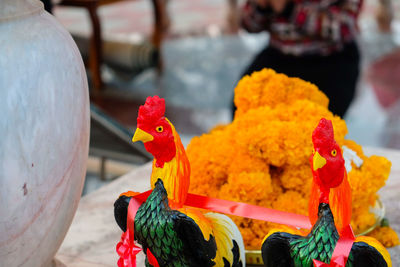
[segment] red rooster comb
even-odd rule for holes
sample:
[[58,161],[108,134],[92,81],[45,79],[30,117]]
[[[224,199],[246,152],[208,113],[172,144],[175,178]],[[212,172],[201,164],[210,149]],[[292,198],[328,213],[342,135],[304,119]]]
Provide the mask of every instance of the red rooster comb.
[[156,95],[153,97],[149,96],[146,100],[145,104],[141,106],[140,106],[137,120],[138,124],[151,121],[156,121],[163,117],[165,113],[165,99],[161,98]]
[[312,140],[314,144],[315,145],[330,144],[333,142],[335,142],[334,137],[334,133],[333,126],[331,121],[324,118],[321,118],[318,125],[313,132],[312,136]]

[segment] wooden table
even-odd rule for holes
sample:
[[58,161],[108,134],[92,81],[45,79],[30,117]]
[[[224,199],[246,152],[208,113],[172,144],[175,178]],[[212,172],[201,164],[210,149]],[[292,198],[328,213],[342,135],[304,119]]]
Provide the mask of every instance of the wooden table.
[[[56,260],[60,266],[77,267],[90,267],[111,266],[115,267],[118,257],[115,251],[115,245],[119,241],[121,233],[115,222],[113,215],[113,203],[120,193],[129,189],[141,192],[149,189],[149,180],[151,169],[151,162],[119,178],[107,185],[81,199],[78,209],[72,224],[61,247],[56,255]],[[380,192],[381,199],[385,206],[386,210],[386,216],[395,230],[400,234],[400,151],[376,148],[365,148],[366,155],[381,155],[387,157],[392,163],[392,170],[386,186]],[[400,246],[389,249],[392,258],[393,266],[400,266]],[[144,266],[144,255],[138,255],[138,266]]]
[[[92,81],[95,94],[98,94],[103,85],[101,74],[102,50],[101,23],[97,12],[99,7],[102,6],[117,3],[125,0],[62,0],[59,4],[61,5],[75,7],[81,7],[87,9],[90,18],[92,29],[89,52],[89,60],[88,64],[92,77]],[[151,0],[153,8],[154,19],[153,20],[153,31],[151,40],[154,46],[158,49],[160,48],[163,37],[163,33],[165,26],[163,24],[167,20],[166,3],[164,0]],[[158,66],[160,72],[161,63]]]

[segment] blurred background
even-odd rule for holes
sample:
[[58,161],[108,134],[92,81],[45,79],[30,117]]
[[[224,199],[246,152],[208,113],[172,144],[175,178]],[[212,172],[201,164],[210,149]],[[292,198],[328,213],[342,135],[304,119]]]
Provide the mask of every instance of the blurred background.
[[[199,0],[195,1],[181,0],[62,0],[53,6],[53,15],[73,34],[87,66],[91,93],[91,133],[90,156],[84,194],[92,191],[113,179],[148,161],[149,157],[140,145],[133,145],[130,141],[135,128],[138,107],[143,104],[147,96],[156,94],[167,99],[167,117],[173,122],[186,146],[192,137],[207,132],[217,125],[230,122],[233,91],[240,75],[253,58],[269,41],[269,33],[250,34],[239,27],[237,10],[244,4],[241,0]],[[400,53],[400,1],[395,0],[385,9],[383,0],[365,0],[358,22],[360,30],[358,41],[361,51],[362,71],[358,81],[356,96],[345,117],[349,132],[348,137],[365,146],[400,148]]]

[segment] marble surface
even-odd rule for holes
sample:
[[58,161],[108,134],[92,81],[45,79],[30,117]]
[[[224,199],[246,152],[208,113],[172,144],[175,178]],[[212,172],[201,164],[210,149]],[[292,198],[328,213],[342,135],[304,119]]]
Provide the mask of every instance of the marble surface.
[[[118,256],[115,251],[115,247],[120,238],[121,232],[114,221],[113,212],[113,203],[120,193],[124,191],[131,190],[142,192],[150,188],[149,180],[151,169],[151,162],[117,179],[111,183],[88,195],[81,199],[75,218],[65,239],[60,249],[56,255],[57,266],[91,267],[100,266],[116,266]],[[366,154],[370,155],[374,154],[384,156],[391,160],[393,165],[391,173],[387,184],[380,192],[381,198],[386,208],[387,214],[393,228],[400,233],[400,193],[400,151],[376,148],[365,148]],[[393,262],[393,266],[400,266],[400,246],[397,247],[389,249]],[[143,255],[139,255],[138,266],[143,267]]]
[[62,242],[79,204],[86,168],[89,140],[89,101],[86,74],[79,52],[70,35],[51,15],[44,11],[42,3],[37,0],[0,0],[0,134],[1,138],[0,145],[0,267],[19,266],[40,267],[49,265]]

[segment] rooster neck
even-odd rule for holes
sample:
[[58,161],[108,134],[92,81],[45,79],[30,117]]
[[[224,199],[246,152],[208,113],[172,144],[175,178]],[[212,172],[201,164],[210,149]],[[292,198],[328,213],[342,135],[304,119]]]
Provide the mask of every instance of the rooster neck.
[[324,203],[329,204],[330,188],[325,187],[325,186],[320,184],[318,181],[320,181],[319,176],[318,178],[318,173],[314,172],[313,171],[313,176],[314,182],[318,187],[320,192],[319,197],[319,204],[320,204]]
[[333,215],[328,203],[320,203],[318,209],[318,218],[311,231],[306,237],[292,239],[290,242],[292,249],[291,253],[296,266],[313,266],[312,260],[315,259],[325,262],[329,262],[336,244],[339,238],[339,235],[335,226]]
[[320,186],[320,190],[319,203],[320,204],[324,203],[329,205],[329,201],[330,189],[322,186]]
[[[167,266],[168,261],[173,261],[174,255],[183,253],[183,246],[180,240],[177,232],[173,230],[172,218],[177,212],[170,209],[167,197],[167,193],[161,181],[158,181],[155,185],[155,187],[153,191],[147,199],[139,208],[135,217],[135,239],[145,248],[149,249],[151,253],[156,259],[161,266]],[[162,236],[162,245],[163,249],[159,249],[161,245],[157,245],[161,239],[160,238],[160,233]],[[146,257],[150,257],[148,253]]]
[[153,166],[151,178],[151,183],[152,189],[159,178],[163,181],[163,183],[168,195],[168,198],[172,207],[178,208],[182,206],[186,200],[190,182],[190,165],[180,138],[173,125],[171,123],[172,131],[173,131],[176,154],[171,160],[165,162],[161,165],[158,164],[158,160],[155,159],[153,162]]
[[[325,246],[328,245],[330,246],[330,250],[324,252],[328,253],[332,253],[336,243],[339,238],[339,235],[335,225],[334,218],[329,204],[325,203],[320,203],[318,209],[318,219],[306,239],[315,239],[317,244],[319,242]],[[322,241],[317,241],[321,238],[322,236]]]
[[329,227],[336,230],[335,231],[337,234],[336,228],[334,222],[334,218],[329,204],[327,203],[320,203],[318,207],[318,219],[311,231],[311,235],[313,232],[314,234],[317,233],[316,229],[318,229],[322,223],[325,227]]

